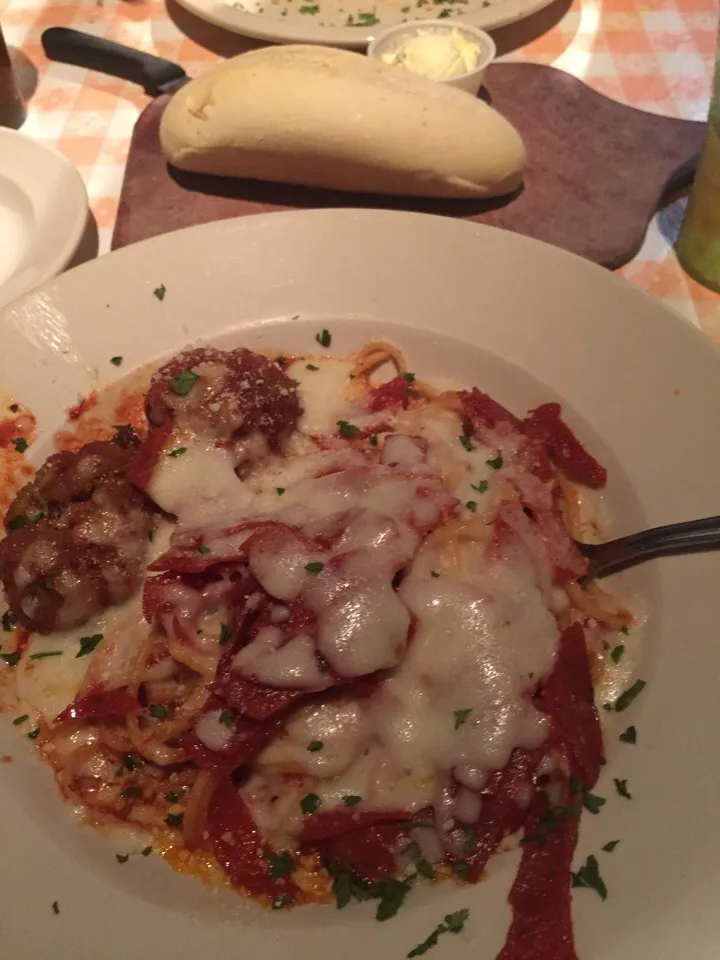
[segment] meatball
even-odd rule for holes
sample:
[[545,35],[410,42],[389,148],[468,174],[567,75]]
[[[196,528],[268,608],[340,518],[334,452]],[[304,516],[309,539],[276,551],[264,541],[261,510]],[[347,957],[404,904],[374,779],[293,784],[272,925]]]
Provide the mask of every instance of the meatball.
[[0,544],[0,574],[9,607],[20,623],[29,630],[44,633],[78,626],[109,606],[127,599],[137,588],[144,570],[149,535],[154,525],[152,507],[143,494],[125,479],[134,454],[134,443],[124,446],[118,441],[91,442],[77,451],[54,454],[15,498],[5,517],[7,536]]
[[244,448],[277,450],[294,429],[301,411],[295,383],[269,359],[243,348],[225,352],[209,346],[181,353],[160,369],[153,377],[146,401],[146,415],[152,427],[161,427],[171,422],[195,432],[210,435],[219,442],[230,444],[238,453],[238,461],[244,459],[242,452]]

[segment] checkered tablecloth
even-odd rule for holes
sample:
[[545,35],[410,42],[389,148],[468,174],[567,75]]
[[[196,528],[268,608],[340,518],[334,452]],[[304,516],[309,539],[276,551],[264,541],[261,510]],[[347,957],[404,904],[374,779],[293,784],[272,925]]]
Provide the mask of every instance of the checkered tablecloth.
[[[170,0],[75,0],[11,0],[0,18],[7,43],[20,51],[17,58],[21,81],[27,90],[36,84],[23,132],[57,146],[77,166],[85,180],[99,231],[101,253],[109,248],[130,136],[135,119],[147,100],[140,89],[122,81],[45,60],[40,43],[41,32],[50,25],[69,26],[132,45],[181,63],[191,76],[219,57],[247,49],[247,42],[196,21]],[[506,57],[551,64],[578,76],[598,90],[619,101],[648,111],[690,119],[706,117],[716,39],[718,13],[716,0],[574,0],[554,27]],[[720,344],[720,298],[691,281],[678,267],[672,248],[682,214],[683,201],[677,201],[654,219],[641,252],[622,271],[629,279],[666,302],[702,328]],[[514,46],[512,34],[518,27],[499,32],[500,48]]]

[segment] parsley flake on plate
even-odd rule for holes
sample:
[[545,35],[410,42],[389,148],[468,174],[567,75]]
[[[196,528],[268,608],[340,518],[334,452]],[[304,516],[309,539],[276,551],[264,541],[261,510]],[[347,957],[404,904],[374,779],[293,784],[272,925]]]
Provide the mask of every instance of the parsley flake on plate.
[[38,660],[62,655],[62,651],[57,650],[55,651],[43,651],[29,655],[29,660]]
[[319,561],[311,561],[305,565],[305,570],[311,573],[316,574],[320,572],[324,569],[324,564]]
[[342,799],[345,806],[351,807],[356,805],[362,801],[362,797],[355,795],[346,795],[342,797]]
[[622,712],[630,706],[630,705],[646,686],[646,682],[639,678],[635,683],[618,698],[615,703],[614,708],[616,712]]
[[463,435],[458,438],[460,442],[464,448],[467,452],[471,452],[475,449],[470,437],[466,435]]
[[628,799],[632,799],[632,797],[628,790],[627,785],[627,779],[620,779],[614,778],[614,783],[618,794],[622,797]]
[[115,356],[110,358],[110,363],[118,367],[123,364],[123,357],[121,356]]
[[177,447],[169,452],[168,456],[174,458],[180,457],[186,452],[187,448],[185,447]]
[[630,744],[635,744],[637,741],[637,732],[635,726],[631,725],[624,732],[619,735],[619,741]]
[[8,610],[3,615],[0,621],[2,624],[2,629],[6,632],[11,632],[15,628],[17,621],[14,615]]
[[605,844],[601,849],[605,852],[613,852],[616,848],[620,842],[619,840],[614,840]]
[[12,439],[13,446],[18,453],[24,453],[28,447],[28,443],[26,439],[22,437]]
[[498,454],[496,458],[486,461],[486,463],[491,469],[496,470],[500,469],[503,465],[503,460],[502,455]]
[[164,298],[167,290],[166,285],[162,284],[153,290],[153,295],[161,302]]
[[423,955],[433,947],[437,945],[440,935],[447,933],[451,933],[458,934],[462,929],[469,916],[470,910],[464,909],[451,914],[446,915],[444,919],[426,939],[420,943],[407,954],[408,960],[412,960],[412,958]]
[[337,421],[338,432],[343,436],[349,438],[353,437],[358,433],[359,429],[358,427],[344,420]]
[[572,883],[572,888],[586,887],[596,891],[603,901],[607,899],[607,888],[599,872],[599,865],[597,859],[594,855],[590,855],[583,866],[576,872],[571,873]]
[[161,721],[166,719],[168,714],[168,710],[164,705],[158,704],[151,704],[148,709],[151,716]]
[[324,328],[318,335],[317,333],[315,339],[323,348],[328,348],[331,344],[332,337],[328,330]]
[[312,753],[321,751],[323,748],[323,742],[318,740],[314,740],[309,743],[307,747],[307,751]]
[[181,814],[169,814],[165,819],[165,823],[169,826],[174,828],[178,828],[182,827],[184,820],[184,814],[180,813]]

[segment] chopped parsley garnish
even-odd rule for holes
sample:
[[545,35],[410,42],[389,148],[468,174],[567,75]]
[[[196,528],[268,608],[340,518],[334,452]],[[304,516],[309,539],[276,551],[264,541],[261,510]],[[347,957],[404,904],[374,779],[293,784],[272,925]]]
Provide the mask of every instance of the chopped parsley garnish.
[[153,851],[153,850],[152,846],[146,846],[141,852],[141,856],[145,857],[149,856]]
[[165,819],[165,823],[169,826],[174,828],[178,828],[182,827],[184,819],[184,814],[180,813],[181,814],[169,814]]
[[337,421],[338,432],[343,436],[348,438],[352,438],[358,433],[359,429],[358,427],[344,420]]
[[435,570],[431,570],[431,577],[434,578],[438,578],[440,577],[440,573],[439,572]]
[[271,905],[271,909],[275,910],[279,910],[291,905],[293,901],[291,897],[287,895],[284,895],[273,900]]
[[465,880],[468,876],[470,871],[470,866],[466,863],[455,863],[452,868],[454,873],[461,879]]
[[503,465],[503,460],[502,455],[498,454],[496,458],[486,461],[486,464],[494,470],[500,469]]
[[628,708],[630,705],[646,686],[646,682],[639,678],[635,683],[618,698],[614,708],[616,712],[621,712]]
[[606,802],[605,798],[593,794],[587,790],[582,793],[582,801],[583,807],[591,813],[598,814]]
[[411,842],[405,851],[412,859],[418,874],[428,879],[434,879],[436,875],[434,868],[423,856],[419,845],[415,842]]
[[628,799],[632,799],[632,797],[628,790],[627,785],[627,780],[625,779],[621,780],[621,779],[614,778],[614,783],[618,794],[622,797]]
[[357,795],[346,795],[342,797],[344,805],[348,807],[351,807],[356,805],[362,801],[362,797]]
[[116,854],[115,856],[118,863],[122,864],[126,863],[129,859],[129,854],[119,855],[121,854]]
[[18,726],[25,722],[25,721],[29,719],[29,715],[25,714],[17,717],[12,721],[13,725]]
[[118,445],[125,448],[133,448],[139,441],[136,432],[131,424],[120,424],[113,427],[116,432],[113,441]]
[[25,516],[21,514],[17,514],[8,521],[7,524],[8,529],[13,531],[19,529],[24,529],[27,525],[27,520]]
[[378,438],[377,434],[371,434],[368,439],[371,446],[377,446],[378,444]]
[[322,347],[327,348],[331,345],[331,336],[328,330],[324,328],[320,333],[316,335],[315,339]]
[[164,299],[166,292],[166,285],[162,284],[153,290],[153,294],[160,302]]
[[168,379],[167,383],[173,393],[179,396],[186,396],[194,386],[199,378],[198,375],[190,370],[185,370],[176,376]]
[[211,551],[209,547],[205,544],[200,544],[197,549],[200,554],[204,554],[205,555],[210,553]]
[[223,645],[230,639],[231,633],[231,629],[229,625],[225,623],[222,623],[220,629],[219,643]]
[[455,731],[465,724],[470,715],[472,711],[472,708],[463,709],[454,711],[454,717],[455,719],[454,726]]
[[307,750],[312,753],[321,751],[323,748],[323,742],[318,740],[312,740],[308,745]]
[[474,446],[473,445],[470,436],[464,435],[458,438],[460,442],[466,451],[470,452],[474,450]]
[[264,856],[269,865],[270,871],[270,876],[275,879],[285,877],[292,873],[295,867],[294,860],[287,854],[277,855],[273,853],[269,853]]
[[444,919],[426,939],[410,951],[406,957],[410,959],[422,955],[437,944],[440,936],[445,933],[451,933],[458,934],[462,929],[469,916],[470,910],[464,909],[451,914],[446,915]]
[[313,372],[317,372],[320,368],[318,366],[311,363],[307,363],[309,364],[306,364],[306,369]]
[[356,26],[360,27],[365,26],[372,26],[378,24],[380,21],[374,12],[360,12],[355,19],[350,13],[346,21],[346,26]]
[[177,791],[171,791],[165,794],[165,798],[169,803],[174,804],[178,803],[182,799],[186,796],[188,790],[184,790]]
[[308,793],[300,799],[300,806],[301,810],[304,815],[312,815],[320,808],[321,804],[320,797],[314,793]]
[[299,13],[301,14],[314,15],[318,13],[320,8],[318,4],[307,4],[299,7]]
[[618,664],[624,655],[625,649],[624,645],[621,644],[614,647],[611,652],[611,658],[614,663]]
[[92,652],[103,639],[104,635],[100,633],[80,638],[80,648],[75,658],[79,658]]
[[280,487],[276,487],[276,495],[281,496],[286,492],[286,488]]
[[123,356],[115,356],[110,358],[110,363],[118,367],[122,364],[123,360]]
[[17,620],[13,614],[8,610],[2,615],[1,621],[3,630],[6,632],[11,632],[15,627],[17,623]]
[[583,866],[575,873],[571,873],[572,883],[572,888],[581,887],[586,887],[596,891],[603,901],[607,899],[607,888],[600,874],[598,861],[594,855],[590,855]]
[[619,844],[620,840],[615,840],[607,843],[601,848],[605,852],[613,852]]
[[38,727],[31,731],[27,734],[28,739],[34,740],[35,739],[39,736],[40,732],[40,728]]
[[234,719],[232,714],[228,710],[224,710],[219,714],[218,722],[228,728],[232,728],[234,724]]
[[185,447],[178,447],[169,452],[168,456],[175,458],[182,456],[186,452],[187,448]]
[[481,480],[478,484],[470,484],[471,488],[472,489],[481,494],[483,494],[488,491],[489,485],[489,481],[485,480]]
[[629,635],[629,628],[626,626],[628,625],[624,625],[620,628],[620,632],[625,636]]
[[52,906],[53,913],[58,916],[60,912],[58,901],[53,901]]
[[274,362],[279,365],[282,366],[287,363],[287,358],[281,355],[277,357],[276,357]]
[[631,725],[621,734],[619,736],[619,741],[630,744],[635,744],[637,741],[637,732],[635,726]]
[[148,709],[151,716],[161,721],[166,719],[168,714],[167,708],[163,705],[159,704],[151,704]]
[[2,658],[9,666],[13,667],[17,665],[20,661],[21,657],[21,653],[18,651],[10,653],[4,654],[0,654]]
[[29,655],[29,660],[38,660],[50,657],[53,657],[62,655],[62,651],[44,651]]
[[406,372],[402,374],[402,377],[406,382],[411,383],[415,380],[415,374],[410,372]]
[[18,453],[24,453],[28,447],[28,443],[26,439],[22,437],[12,439],[13,446]]
[[477,502],[475,501],[467,501],[465,505],[468,510],[474,513],[477,511]]
[[311,573],[316,574],[322,571],[324,567],[323,563],[319,561],[312,561],[305,565],[305,570]]
[[376,913],[376,920],[382,922],[395,916],[405,900],[412,887],[412,881],[401,881],[391,878],[378,884],[377,889],[380,899]]

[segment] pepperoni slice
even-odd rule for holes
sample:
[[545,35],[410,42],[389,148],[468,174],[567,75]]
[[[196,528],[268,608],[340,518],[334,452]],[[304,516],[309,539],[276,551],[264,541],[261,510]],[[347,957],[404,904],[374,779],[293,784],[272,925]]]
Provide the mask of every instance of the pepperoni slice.
[[561,408],[559,403],[546,403],[535,408],[523,422],[522,429],[526,436],[540,441],[546,445],[555,464],[569,480],[595,488],[605,486],[607,479],[607,471],[583,446],[561,417]]
[[298,890],[290,874],[279,876],[276,856],[267,843],[263,840],[251,813],[238,791],[237,786],[229,779],[225,779],[216,789],[209,804],[207,820],[207,828],[212,847],[220,866],[233,883],[251,895],[276,898],[287,897],[294,901]]

